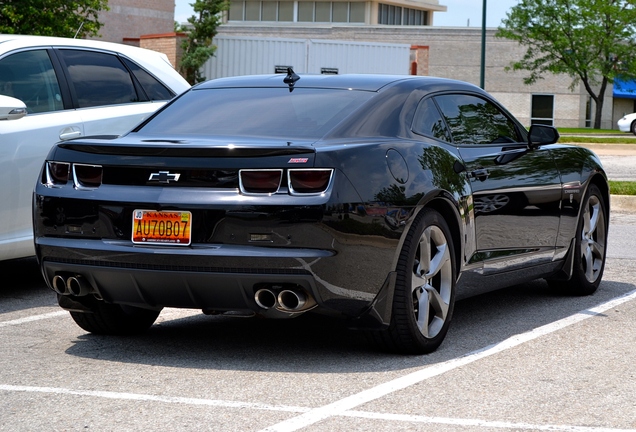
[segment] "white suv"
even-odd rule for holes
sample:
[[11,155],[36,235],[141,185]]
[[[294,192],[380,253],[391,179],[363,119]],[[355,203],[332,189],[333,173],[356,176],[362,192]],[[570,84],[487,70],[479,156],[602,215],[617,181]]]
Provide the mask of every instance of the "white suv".
[[34,255],[31,209],[32,192],[43,162],[50,149],[56,142],[89,135],[119,135],[125,133],[176,95],[188,89],[189,85],[173,68],[164,54],[126,45],[88,40],[0,34],[0,261]]

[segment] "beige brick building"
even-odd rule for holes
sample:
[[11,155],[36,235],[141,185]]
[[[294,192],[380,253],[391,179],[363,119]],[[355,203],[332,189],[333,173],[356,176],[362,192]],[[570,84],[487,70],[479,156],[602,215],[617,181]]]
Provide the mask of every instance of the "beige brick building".
[[100,36],[92,38],[110,42],[124,43],[139,46],[139,39],[142,35],[159,34],[174,32],[174,13],[175,5],[174,0],[108,0],[109,11],[102,11],[99,15],[99,20],[103,25],[99,32]]
[[[354,0],[310,1],[231,0],[230,7],[224,18],[225,24],[219,28],[219,35],[276,38],[317,39],[363,42],[411,44],[411,72],[420,75],[428,75],[467,81],[478,85],[480,81],[481,29],[433,27],[435,13],[445,12],[446,8],[437,0],[402,0],[358,1]],[[580,84],[570,90],[572,79],[567,76],[548,76],[531,86],[523,84],[524,72],[506,72],[506,66],[523,55],[524,49],[515,42],[494,37],[496,29],[488,29],[487,37],[485,88],[498,99],[527,126],[534,122],[553,124],[560,127],[587,127],[593,119],[594,108],[589,97]],[[109,0],[110,11],[100,13],[100,19],[104,24],[100,32],[102,40],[136,45],[166,53],[175,67],[180,57],[179,42],[180,36],[174,34],[174,0]],[[616,121],[624,115],[635,110],[634,99],[613,98],[611,87],[606,91],[602,123],[602,128],[616,128]],[[360,72],[364,72],[364,64],[360,64]],[[237,58],[246,54],[236,53]]]
[[[231,21],[219,28],[219,35],[277,38],[330,39],[345,41],[400,43],[412,44],[411,61],[416,61],[416,74],[434,76],[470,82],[476,85],[480,84],[481,38],[481,28],[460,28],[396,25],[358,25],[330,23],[318,24],[296,24],[243,22],[239,23]],[[509,72],[504,69],[513,61],[522,57],[524,49],[513,41],[495,38],[496,29],[487,29],[485,89],[496,97],[503,104],[527,127],[534,122],[552,124],[559,127],[586,127],[593,121],[594,109],[587,94],[582,86],[577,84],[571,92],[572,79],[564,75],[549,75],[532,86],[524,85],[525,72]],[[606,91],[602,123],[603,128],[615,128],[616,120],[634,108],[632,102],[613,98],[611,87]]]

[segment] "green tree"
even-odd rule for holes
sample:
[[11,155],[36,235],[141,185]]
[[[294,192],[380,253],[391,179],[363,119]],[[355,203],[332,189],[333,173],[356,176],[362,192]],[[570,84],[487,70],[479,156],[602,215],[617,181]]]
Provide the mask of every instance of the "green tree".
[[573,78],[571,90],[581,83],[596,104],[594,127],[600,128],[604,97],[607,89],[616,79],[631,80],[636,78],[636,64],[634,60],[636,53],[636,9],[634,0],[520,0],[518,4],[511,8],[498,31],[497,36],[517,41],[527,49],[522,59],[512,63],[508,69],[530,71],[530,75],[525,79],[525,84],[533,84],[546,73],[567,74]]
[[98,20],[98,12],[108,9],[106,0],[0,0],[0,33],[15,34],[23,34],[49,36],[74,37],[77,32],[77,37],[96,36],[102,25]]
[[187,39],[182,42],[183,54],[179,67],[179,71],[183,74],[186,80],[192,85],[204,81],[206,79],[201,73],[200,69],[215,52],[216,46],[212,45],[212,39],[217,33],[217,28],[222,22],[222,12],[228,9],[229,5],[227,1],[223,0],[196,0],[195,3],[191,3],[196,14],[187,19],[190,25],[182,26],[181,30],[187,32]]

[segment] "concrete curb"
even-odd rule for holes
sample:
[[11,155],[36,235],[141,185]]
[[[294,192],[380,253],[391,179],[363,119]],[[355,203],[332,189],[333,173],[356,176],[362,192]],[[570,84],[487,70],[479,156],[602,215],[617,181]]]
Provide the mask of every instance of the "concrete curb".
[[629,213],[636,213],[636,196],[624,195],[610,195],[610,211],[622,212]]

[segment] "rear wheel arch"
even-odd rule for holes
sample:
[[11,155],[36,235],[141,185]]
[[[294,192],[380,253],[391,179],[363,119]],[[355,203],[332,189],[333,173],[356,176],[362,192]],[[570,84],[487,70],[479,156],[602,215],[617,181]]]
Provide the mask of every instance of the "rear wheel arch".
[[610,207],[610,194],[609,185],[605,178],[600,174],[595,174],[588,182],[588,188],[593,184],[597,186],[601,192],[604,200],[605,208],[607,214],[609,215]]
[[461,217],[456,206],[450,202],[447,198],[440,196],[427,203],[425,207],[431,208],[440,213],[446,222],[450,230],[454,249],[455,261],[457,264],[455,278],[458,276],[458,271],[461,266],[463,250],[462,237],[463,239],[463,231],[461,228]]

